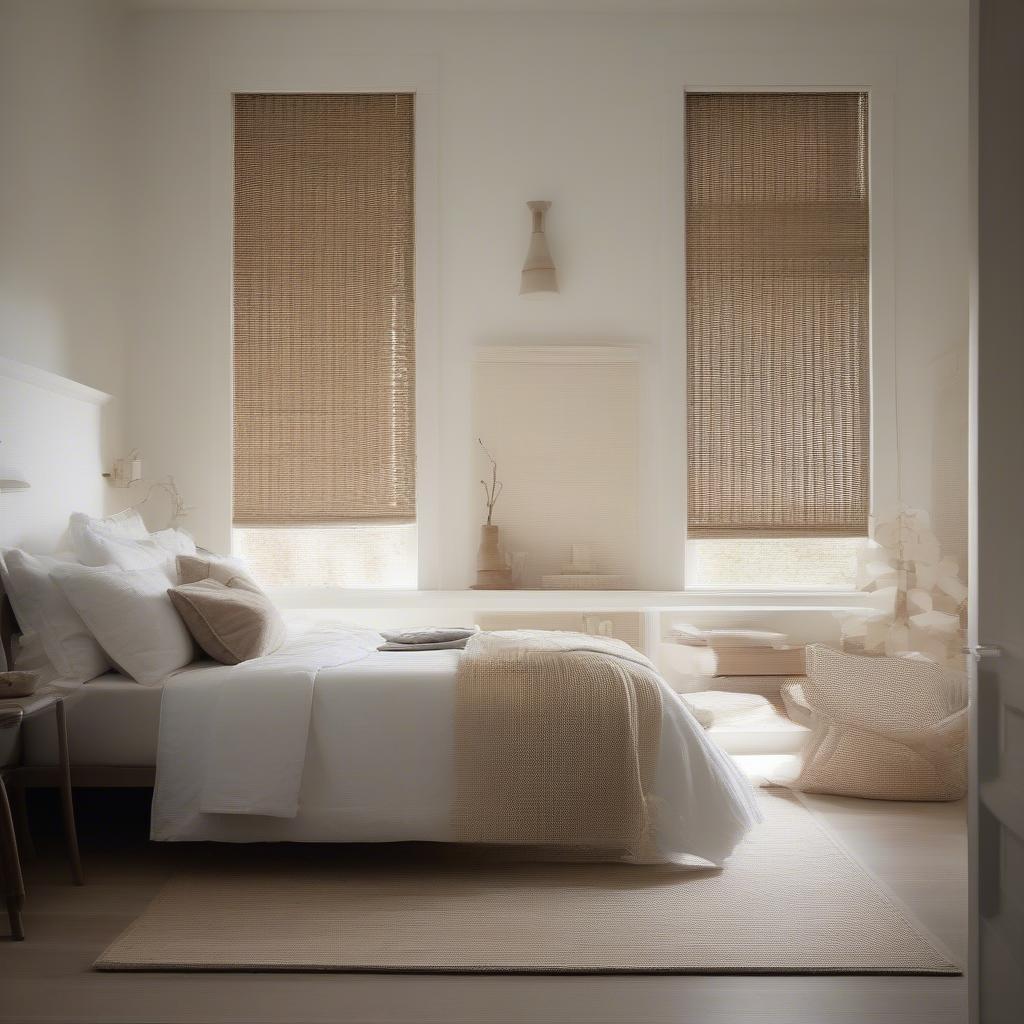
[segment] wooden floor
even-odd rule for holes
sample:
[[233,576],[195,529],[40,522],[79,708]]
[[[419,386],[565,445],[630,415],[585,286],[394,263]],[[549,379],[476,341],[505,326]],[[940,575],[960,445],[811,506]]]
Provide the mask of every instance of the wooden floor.
[[[242,1022],[246,1024],[328,1022],[467,1024],[521,1021],[658,1024],[956,1024],[966,1021],[966,983],[963,978],[857,977],[516,977],[393,975],[181,974],[101,974],[90,971],[91,961],[142,909],[175,867],[201,854],[201,847],[148,845],[127,841],[102,848],[85,843],[86,887],[72,888],[58,847],[27,864],[26,942],[12,943],[0,938],[0,1022],[132,1022]],[[888,804],[832,798],[810,798],[809,803],[826,818],[837,836],[962,960],[966,954],[966,844],[963,805]]]

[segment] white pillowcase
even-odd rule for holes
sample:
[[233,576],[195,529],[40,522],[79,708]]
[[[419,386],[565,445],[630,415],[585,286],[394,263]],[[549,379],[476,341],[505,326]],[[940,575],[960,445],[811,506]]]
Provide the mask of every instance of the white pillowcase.
[[56,568],[76,564],[70,560],[29,554],[19,549],[4,551],[3,583],[21,629],[38,635],[48,658],[60,678],[72,682],[84,682],[110,670],[110,661],[84,621],[72,606],[52,575]]
[[34,672],[40,678],[37,686],[51,683],[59,678],[57,671],[48,657],[38,633],[34,631],[20,633],[12,642],[13,654],[11,670]]
[[162,568],[121,570],[111,566],[97,567],[65,565],[55,569],[53,574],[63,592],[110,658],[123,672],[144,685],[158,685],[171,673],[190,663],[195,655],[193,639],[167,596],[168,577]]
[[188,533],[180,529],[169,528],[164,530],[158,531],[149,535],[149,540],[175,556],[181,555],[192,556],[196,554],[196,544]]
[[116,517],[95,519],[78,512],[70,515],[69,532],[76,555],[84,566],[102,566],[113,565],[126,570],[161,567],[171,582],[177,582],[174,575],[173,554],[168,547],[159,543],[150,537],[140,516],[135,510],[127,510]]
[[69,522],[69,531],[73,545],[77,540],[77,533],[84,529],[102,532],[109,535],[135,539],[147,539],[149,532],[141,515],[136,508],[127,508],[111,516],[98,518],[89,516],[83,513],[72,513]]

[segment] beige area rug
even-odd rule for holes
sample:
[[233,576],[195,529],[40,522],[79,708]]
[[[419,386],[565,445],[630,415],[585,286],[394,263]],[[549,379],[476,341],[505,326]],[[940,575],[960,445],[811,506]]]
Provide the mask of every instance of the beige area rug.
[[145,911],[95,962],[101,970],[262,971],[406,971],[510,973],[848,974],[959,974],[950,958],[792,796],[777,790],[762,794],[767,819],[739,847],[725,869],[692,871],[613,864],[503,863],[427,846],[362,850],[357,860],[342,848],[217,848],[203,868],[175,876]]

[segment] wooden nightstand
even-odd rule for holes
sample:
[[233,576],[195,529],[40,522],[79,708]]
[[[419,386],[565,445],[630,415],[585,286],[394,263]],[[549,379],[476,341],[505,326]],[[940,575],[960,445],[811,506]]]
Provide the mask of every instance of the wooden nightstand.
[[[59,764],[53,770],[53,784],[60,789],[66,838],[73,882],[77,885],[84,885],[79,852],[72,797],[67,725],[63,698],[60,693],[46,692],[28,697],[0,700],[0,734],[3,749],[18,753],[17,735],[25,718],[50,712],[54,713],[57,731]],[[25,938],[21,914],[25,895],[18,844],[7,786],[8,781],[21,790],[19,775],[22,770],[16,758],[11,764],[0,764],[0,849],[6,899],[12,939],[19,940]],[[36,775],[39,768],[32,768]],[[18,796],[23,800],[23,791]]]

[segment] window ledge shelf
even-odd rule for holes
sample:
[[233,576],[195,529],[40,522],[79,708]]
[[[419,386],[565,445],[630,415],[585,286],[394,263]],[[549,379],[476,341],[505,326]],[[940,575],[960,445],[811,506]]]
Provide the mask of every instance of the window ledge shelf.
[[821,611],[845,609],[867,605],[867,595],[854,591],[652,591],[630,590],[599,591],[577,590],[504,590],[500,591],[351,589],[326,586],[278,586],[266,588],[278,606],[287,609],[377,609],[400,608],[416,609],[545,610],[571,609],[688,610],[732,609],[736,611]]

